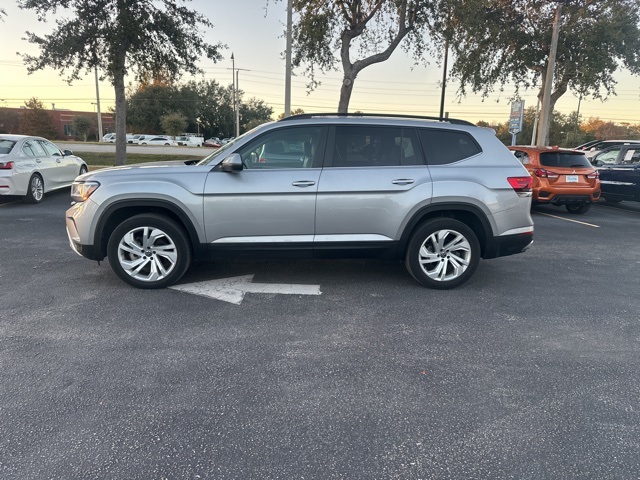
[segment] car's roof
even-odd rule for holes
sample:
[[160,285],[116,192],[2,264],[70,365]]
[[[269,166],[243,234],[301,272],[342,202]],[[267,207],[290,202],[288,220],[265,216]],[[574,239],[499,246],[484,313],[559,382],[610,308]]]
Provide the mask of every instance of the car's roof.
[[42,139],[42,137],[24,135],[10,134],[0,134],[0,138],[14,141],[18,141],[22,139],[33,138],[38,139]]
[[584,155],[584,152],[578,150],[566,148],[562,148],[555,146],[542,146],[542,147],[527,145],[518,145],[514,146],[506,146],[511,150],[523,150],[531,152],[548,153],[558,152],[563,153],[581,154]]

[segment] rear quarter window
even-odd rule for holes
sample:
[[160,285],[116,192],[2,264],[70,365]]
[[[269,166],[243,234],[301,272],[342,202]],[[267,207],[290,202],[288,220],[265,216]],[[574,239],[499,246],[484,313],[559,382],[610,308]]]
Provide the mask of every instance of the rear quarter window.
[[440,165],[453,163],[473,156],[482,152],[480,147],[470,134],[465,132],[431,129],[420,129],[419,135],[428,165]]
[[584,154],[580,153],[554,152],[540,153],[540,163],[542,166],[562,168],[579,168],[590,167],[592,166]]

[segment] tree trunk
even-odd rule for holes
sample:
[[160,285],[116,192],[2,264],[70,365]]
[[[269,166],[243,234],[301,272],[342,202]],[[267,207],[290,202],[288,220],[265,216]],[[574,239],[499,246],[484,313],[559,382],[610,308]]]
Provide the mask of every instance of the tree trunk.
[[121,56],[123,62],[114,69],[114,85],[116,104],[116,155],[115,166],[126,165],[126,147],[127,143],[126,134],[126,102],[124,76],[124,52]]
[[341,87],[339,103],[338,108],[338,113],[348,113],[348,109],[351,96],[355,79],[355,75],[345,73],[343,78],[343,82]]

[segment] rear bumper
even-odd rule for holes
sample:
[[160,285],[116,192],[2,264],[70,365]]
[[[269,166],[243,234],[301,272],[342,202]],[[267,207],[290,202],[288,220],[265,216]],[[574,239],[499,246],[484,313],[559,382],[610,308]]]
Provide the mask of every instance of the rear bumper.
[[484,252],[483,258],[487,259],[507,256],[524,252],[533,242],[533,232],[528,232],[526,233],[494,237]]
[[[582,194],[550,194],[548,192],[540,192],[534,201],[535,203],[557,205],[564,205],[574,203],[592,203],[597,201],[600,197],[600,192],[599,190],[592,193]],[[546,198],[544,195],[545,193],[549,194]]]

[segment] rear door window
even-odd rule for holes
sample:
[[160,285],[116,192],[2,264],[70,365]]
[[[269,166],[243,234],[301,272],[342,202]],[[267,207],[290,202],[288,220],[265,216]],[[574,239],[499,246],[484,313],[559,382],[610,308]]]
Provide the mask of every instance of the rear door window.
[[479,154],[482,150],[472,136],[465,132],[434,129],[419,129],[419,135],[425,154],[428,165],[440,165],[453,163],[473,156]]
[[540,154],[540,164],[547,167],[566,168],[580,168],[591,167],[589,160],[581,153],[555,152],[546,152]]
[[331,167],[355,167],[424,165],[421,149],[415,130],[411,128],[371,126],[367,125],[359,126],[335,126],[335,142]]

